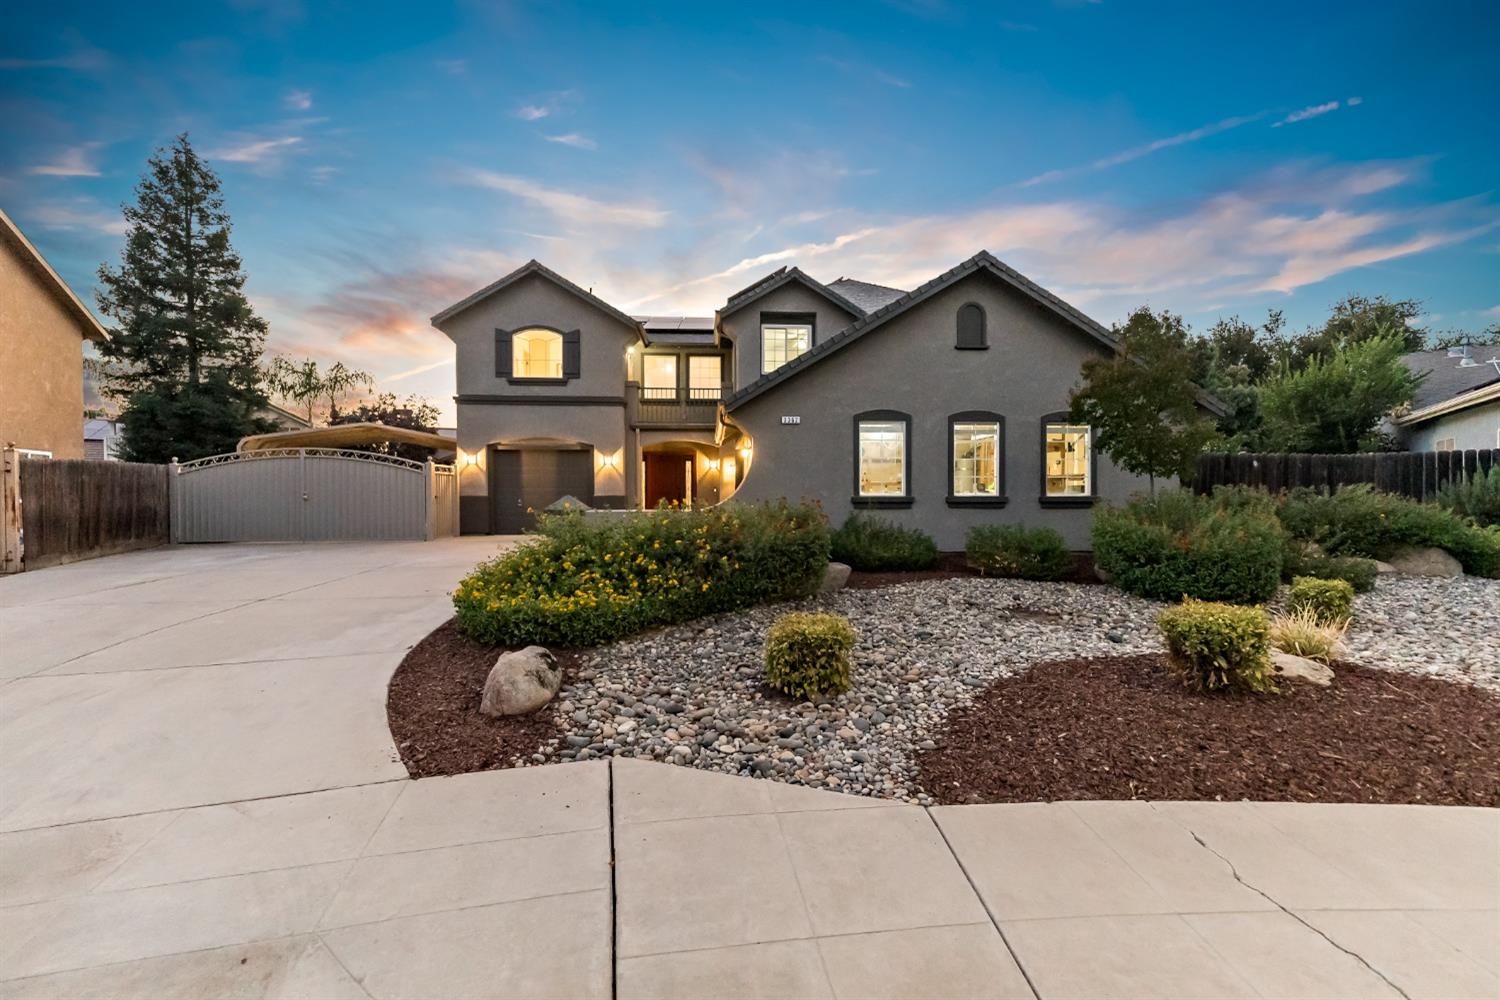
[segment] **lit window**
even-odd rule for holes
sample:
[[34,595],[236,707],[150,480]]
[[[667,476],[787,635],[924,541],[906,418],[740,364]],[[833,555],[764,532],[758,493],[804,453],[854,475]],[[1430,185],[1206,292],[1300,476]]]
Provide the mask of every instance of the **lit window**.
[[861,497],[904,496],[906,491],[906,422],[897,420],[861,420],[858,424],[858,492]]
[[1045,495],[1049,497],[1091,496],[1090,467],[1091,430],[1089,426],[1050,422],[1044,425],[1044,445]]
[[718,400],[721,394],[723,380],[721,358],[716,355],[695,355],[689,357],[689,388],[690,400]]
[[514,378],[538,378],[557,379],[563,377],[563,336],[555,331],[539,329],[517,331],[512,338],[512,369]]
[[644,372],[643,397],[649,399],[675,399],[677,394],[677,356],[673,354],[648,354],[643,357]]
[[961,497],[999,497],[1001,449],[1000,444],[1000,425],[998,421],[953,422],[952,429],[952,494]]
[[1442,452],[1455,450],[1455,438],[1449,437],[1435,441],[1434,450]]
[[812,328],[810,324],[781,324],[762,326],[762,370],[763,374],[772,372],[788,362],[805,353],[810,349],[812,340]]

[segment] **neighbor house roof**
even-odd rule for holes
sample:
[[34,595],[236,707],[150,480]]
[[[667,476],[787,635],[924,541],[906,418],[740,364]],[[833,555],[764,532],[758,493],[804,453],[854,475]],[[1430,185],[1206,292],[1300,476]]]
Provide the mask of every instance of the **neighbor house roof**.
[[237,451],[243,452],[284,448],[335,448],[391,442],[411,444],[443,451],[456,449],[456,442],[453,438],[430,432],[391,426],[378,422],[360,422],[247,436],[239,441]]
[[1466,394],[1478,388],[1500,381],[1500,365],[1490,363],[1490,359],[1500,359],[1500,347],[1467,347],[1465,354],[1457,354],[1462,348],[1432,350],[1411,353],[1403,356],[1402,361],[1412,372],[1424,376],[1417,387],[1412,403],[1414,413]]
[[430,322],[440,329],[442,323],[528,276],[537,275],[550,281],[587,302],[627,326],[638,331],[642,328],[637,320],[541,264],[538,260],[532,259],[509,274],[432,316]]
[[795,281],[823,296],[853,316],[862,318],[867,311],[839,292],[815,280],[796,267],[783,267],[732,296],[717,312],[717,316],[726,316],[759,298],[790,282]]
[[97,342],[104,342],[110,339],[108,332],[4,211],[0,209],[0,235],[6,243],[14,247],[19,256],[28,263],[57,300],[76,322],[83,338]]
[[[1107,328],[1002,262],[987,251],[981,251],[966,261],[859,319],[835,335],[815,345],[812,349],[744,387],[724,400],[725,410],[731,410],[787,381],[892,319],[969,275],[983,271],[989,272],[1058,315],[1114,352],[1119,350],[1119,342]],[[1205,408],[1218,415],[1229,412],[1222,402],[1200,390],[1198,400]]]
[[907,294],[904,290],[844,277],[840,278],[828,283],[827,287],[834,290],[859,306],[866,312],[873,312]]

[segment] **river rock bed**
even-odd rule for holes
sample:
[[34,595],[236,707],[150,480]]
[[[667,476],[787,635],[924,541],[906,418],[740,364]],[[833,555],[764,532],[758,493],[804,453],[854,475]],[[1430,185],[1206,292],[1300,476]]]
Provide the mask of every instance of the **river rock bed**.
[[1476,577],[1433,578],[1382,574],[1372,592],[1356,596],[1353,622],[1345,638],[1346,658],[1361,665],[1461,681],[1500,691],[1500,581]]

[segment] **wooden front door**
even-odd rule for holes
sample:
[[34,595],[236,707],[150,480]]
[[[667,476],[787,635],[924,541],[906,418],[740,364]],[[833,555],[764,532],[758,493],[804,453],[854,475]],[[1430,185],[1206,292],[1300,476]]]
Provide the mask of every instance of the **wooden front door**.
[[643,457],[645,470],[644,485],[644,509],[654,509],[662,503],[684,505],[694,498],[696,490],[696,478],[694,472],[694,454],[689,452],[646,453]]

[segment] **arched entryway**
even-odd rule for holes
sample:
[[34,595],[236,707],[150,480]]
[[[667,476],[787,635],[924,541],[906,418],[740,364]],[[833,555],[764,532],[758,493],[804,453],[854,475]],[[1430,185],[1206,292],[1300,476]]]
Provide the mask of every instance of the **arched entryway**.
[[698,497],[698,452],[687,445],[660,445],[645,449],[642,454],[643,474],[643,505],[645,509],[655,509],[662,505],[690,506]]

